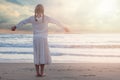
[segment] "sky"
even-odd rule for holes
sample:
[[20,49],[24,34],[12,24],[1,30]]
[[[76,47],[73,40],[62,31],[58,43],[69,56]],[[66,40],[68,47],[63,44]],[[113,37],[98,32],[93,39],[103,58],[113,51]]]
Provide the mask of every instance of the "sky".
[[[37,4],[43,4],[45,9],[45,14],[61,22],[62,23],[72,31],[70,32],[77,33],[82,33],[80,32],[87,33],[97,33],[101,32],[112,33],[119,33],[120,31],[120,0],[0,0],[0,29],[8,29],[13,25],[17,24],[20,21],[24,19],[30,17],[28,16],[34,15],[34,9]],[[50,25],[52,30],[56,29],[57,26],[53,25]],[[23,29],[27,30],[31,30],[31,27],[28,27],[28,26]]]

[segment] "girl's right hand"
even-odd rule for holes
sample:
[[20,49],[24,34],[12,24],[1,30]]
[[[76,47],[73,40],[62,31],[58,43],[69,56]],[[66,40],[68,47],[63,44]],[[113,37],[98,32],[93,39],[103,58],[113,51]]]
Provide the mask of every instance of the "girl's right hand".
[[12,29],[10,30],[15,31],[16,30],[16,26],[14,26],[10,28]]

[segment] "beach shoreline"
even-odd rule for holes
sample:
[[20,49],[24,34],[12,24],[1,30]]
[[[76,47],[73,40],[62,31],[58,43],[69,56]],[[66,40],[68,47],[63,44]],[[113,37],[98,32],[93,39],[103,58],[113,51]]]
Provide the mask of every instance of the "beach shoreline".
[[46,66],[45,69],[46,77],[35,77],[35,71],[34,64],[32,63],[0,63],[0,80],[42,80],[40,79],[45,80],[119,80],[120,78],[120,70],[119,65],[120,67],[120,63],[54,63]]
[[[16,29],[16,31],[11,31],[11,29],[0,29],[0,34],[33,34],[33,33],[32,29],[31,31],[29,30],[22,30]],[[68,32],[58,32],[54,31],[56,32],[52,31],[54,32],[50,31],[49,30],[48,34],[79,34],[81,33],[76,33],[72,32],[74,33]]]
[[0,34],[32,34],[32,31],[22,30],[11,31],[11,29],[0,29]]

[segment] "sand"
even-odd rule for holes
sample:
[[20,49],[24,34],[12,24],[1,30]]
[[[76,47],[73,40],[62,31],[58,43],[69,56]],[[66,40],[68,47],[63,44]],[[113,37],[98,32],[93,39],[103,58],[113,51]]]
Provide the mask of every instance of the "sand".
[[22,30],[11,31],[10,29],[0,29],[0,34],[32,34],[32,31],[28,31]]
[[[24,30],[15,29],[17,30],[15,31],[11,31],[11,29],[0,29],[0,34],[33,34],[32,29],[31,31],[27,30],[22,29]],[[71,32],[60,32],[52,31],[47,32],[50,34],[71,34]],[[74,34],[73,32],[72,34]]]
[[45,68],[46,77],[36,77],[35,75],[35,71],[34,64],[30,63],[0,63],[0,80],[120,80],[120,63],[116,64],[118,63],[56,63],[49,65],[48,64]]

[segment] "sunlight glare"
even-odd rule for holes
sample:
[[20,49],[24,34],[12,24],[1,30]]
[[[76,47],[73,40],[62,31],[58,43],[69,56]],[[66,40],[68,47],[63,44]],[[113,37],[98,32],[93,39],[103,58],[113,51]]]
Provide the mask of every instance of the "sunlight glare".
[[97,10],[98,14],[103,15],[109,15],[114,14],[115,11],[117,7],[116,2],[115,0],[102,0],[101,4],[99,5]]

